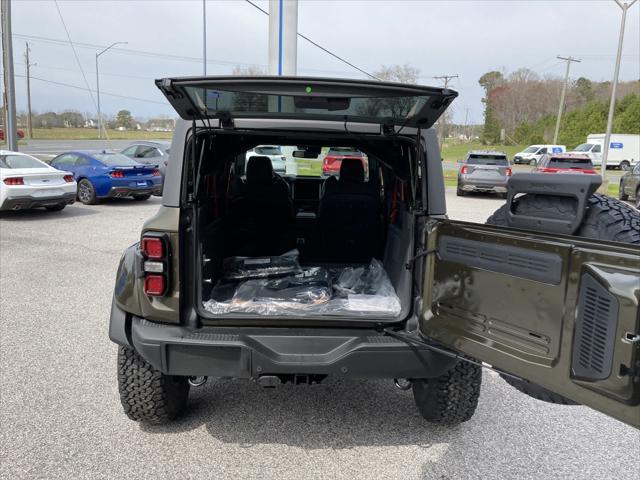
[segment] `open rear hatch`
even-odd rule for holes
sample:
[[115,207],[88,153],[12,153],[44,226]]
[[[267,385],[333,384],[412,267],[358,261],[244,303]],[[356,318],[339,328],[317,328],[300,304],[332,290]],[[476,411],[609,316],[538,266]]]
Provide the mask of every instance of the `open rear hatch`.
[[186,77],[157,79],[156,84],[182,119],[190,120],[203,119],[219,119],[224,122],[239,118],[276,118],[343,121],[369,123],[392,127],[398,125],[411,127],[430,128],[458,95],[455,91],[447,89],[395,83],[359,80],[300,77]]

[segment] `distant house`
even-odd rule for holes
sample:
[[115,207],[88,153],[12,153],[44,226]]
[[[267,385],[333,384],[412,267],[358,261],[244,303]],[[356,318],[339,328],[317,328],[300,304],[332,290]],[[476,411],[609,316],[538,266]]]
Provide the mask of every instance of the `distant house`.
[[156,132],[170,132],[174,130],[175,126],[175,120],[170,118],[169,119],[163,118],[157,119],[151,119],[146,123],[145,128],[147,131]]
[[97,128],[98,123],[97,119],[86,119],[84,123],[84,128]]

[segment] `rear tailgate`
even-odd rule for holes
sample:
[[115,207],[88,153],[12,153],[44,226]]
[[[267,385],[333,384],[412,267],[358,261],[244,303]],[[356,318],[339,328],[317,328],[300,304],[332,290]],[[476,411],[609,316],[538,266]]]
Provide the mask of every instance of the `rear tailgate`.
[[358,80],[299,77],[184,77],[158,79],[155,83],[183,119],[282,118],[351,121],[384,125],[406,125],[412,127],[430,128],[458,94],[454,90],[405,84]]

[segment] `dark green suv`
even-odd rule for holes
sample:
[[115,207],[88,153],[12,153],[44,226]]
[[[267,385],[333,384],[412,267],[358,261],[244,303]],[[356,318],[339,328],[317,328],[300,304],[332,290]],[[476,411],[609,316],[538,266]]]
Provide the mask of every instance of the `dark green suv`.
[[[186,409],[190,387],[211,376],[253,379],[259,386],[274,387],[281,383],[319,383],[328,375],[395,379],[398,386],[412,388],[419,411],[429,421],[451,425],[471,419],[479,399],[482,366],[499,371],[507,381],[525,393],[550,402],[583,404],[640,427],[640,215],[619,201],[595,194],[599,176],[516,174],[509,181],[506,203],[484,225],[447,219],[441,157],[433,124],[458,94],[447,89],[378,82],[313,78],[212,77],[161,79],[156,84],[180,116],[171,147],[161,209],[144,225],[139,242],[125,250],[118,269],[110,322],[110,338],[119,345],[118,376],[122,405],[129,418],[154,424],[169,421]],[[331,148],[352,148],[366,155],[367,173],[362,159],[343,159],[338,177],[322,175],[323,158]],[[276,174],[268,157],[245,157],[257,145],[278,145],[286,158],[285,174]]]

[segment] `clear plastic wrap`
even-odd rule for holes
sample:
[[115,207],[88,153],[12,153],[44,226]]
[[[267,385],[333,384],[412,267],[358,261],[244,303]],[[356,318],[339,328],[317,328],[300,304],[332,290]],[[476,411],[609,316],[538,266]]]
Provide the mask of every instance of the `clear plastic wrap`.
[[[397,316],[401,309],[400,301],[381,263],[374,258],[368,267],[350,267],[328,271],[320,267],[304,268],[301,272],[274,279],[265,278],[248,280],[236,284],[234,293],[230,300],[211,299],[203,303],[205,310],[213,314],[242,313],[250,313],[271,316],[287,315],[382,316]],[[228,284],[221,288],[229,289]]]
[[223,262],[223,280],[228,281],[232,281],[274,277],[287,275],[302,271],[298,261],[299,252],[295,249],[280,256],[262,257],[233,257],[225,258]]

